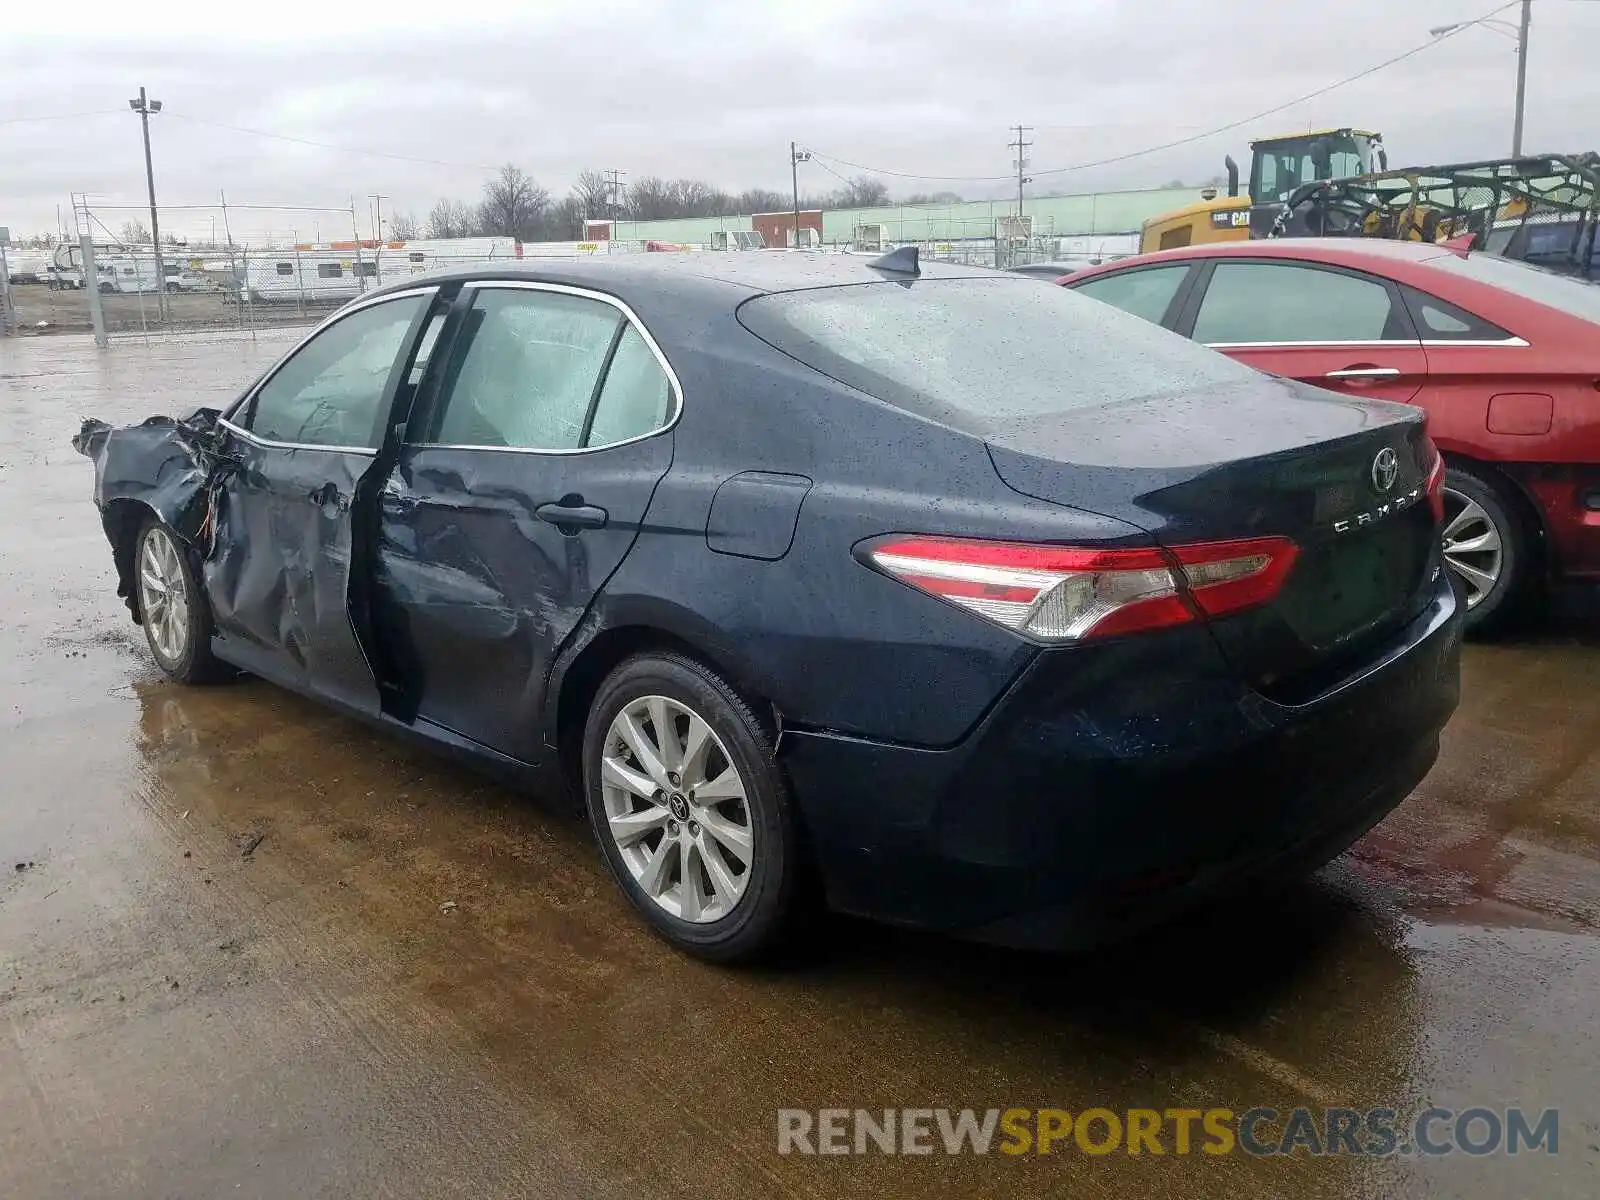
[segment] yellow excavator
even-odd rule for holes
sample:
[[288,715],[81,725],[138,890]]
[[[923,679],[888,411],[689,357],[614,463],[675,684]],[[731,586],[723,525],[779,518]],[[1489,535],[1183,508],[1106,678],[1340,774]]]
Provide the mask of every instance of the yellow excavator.
[[1239,168],[1231,156],[1225,159],[1228,181],[1227,193],[1220,196],[1215,188],[1203,189],[1200,201],[1149,219],[1142,226],[1141,252],[1222,241],[1244,240],[1269,233],[1291,194],[1306,183],[1364,175],[1387,170],[1387,159],[1379,133],[1342,127],[1252,140],[1248,193],[1240,194]]

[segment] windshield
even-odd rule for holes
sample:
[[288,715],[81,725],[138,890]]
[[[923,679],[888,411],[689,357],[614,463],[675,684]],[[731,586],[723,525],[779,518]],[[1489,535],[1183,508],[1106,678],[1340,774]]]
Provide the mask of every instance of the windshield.
[[740,309],[739,320],[763,339],[823,373],[902,408],[981,434],[1012,420],[1126,402],[1208,386],[1235,386],[1255,379],[1254,372],[1148,322],[1090,298],[1020,277],[872,283],[776,294],[751,300]]
[[1483,253],[1473,253],[1464,257],[1448,253],[1427,261],[1430,267],[1475,279],[1529,300],[1600,325],[1600,284],[1572,277],[1544,268]]
[[[1292,191],[1303,184],[1321,179],[1338,179],[1364,174],[1370,171],[1371,150],[1368,138],[1347,134],[1278,140],[1256,146],[1252,170],[1251,197],[1257,203],[1286,200]],[[1324,143],[1329,160],[1319,168],[1314,148],[1318,142]]]

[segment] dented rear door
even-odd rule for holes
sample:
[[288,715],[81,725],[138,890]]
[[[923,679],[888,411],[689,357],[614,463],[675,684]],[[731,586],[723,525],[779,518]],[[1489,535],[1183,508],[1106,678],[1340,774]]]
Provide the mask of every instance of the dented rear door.
[[671,464],[679,392],[661,350],[619,301],[599,294],[545,285],[480,284],[463,286],[397,458],[379,494],[374,616],[393,678],[385,685],[384,710],[403,720],[423,719],[526,763],[543,757],[542,700],[552,660],[637,538],[656,485]]

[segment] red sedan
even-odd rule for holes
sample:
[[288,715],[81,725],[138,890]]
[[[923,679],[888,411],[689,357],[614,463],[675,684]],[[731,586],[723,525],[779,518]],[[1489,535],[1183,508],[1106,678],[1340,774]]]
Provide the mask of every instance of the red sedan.
[[1528,592],[1552,577],[1600,579],[1600,286],[1497,257],[1432,245],[1381,240],[1329,238],[1218,243],[1144,255],[1084,270],[1058,282],[1155,322],[1257,368],[1355,396],[1409,402],[1427,410],[1431,434],[1446,458],[1445,554],[1469,601],[1468,625],[1483,629],[1509,615]]

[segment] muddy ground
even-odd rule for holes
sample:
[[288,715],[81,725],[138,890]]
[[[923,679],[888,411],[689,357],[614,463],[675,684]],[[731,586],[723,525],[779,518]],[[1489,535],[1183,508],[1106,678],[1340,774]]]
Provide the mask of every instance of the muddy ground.
[[[584,826],[547,802],[515,793],[255,680],[201,691],[164,683],[121,604],[91,498],[92,468],[67,445],[83,415],[123,420],[225,400],[285,347],[281,339],[125,343],[98,353],[81,336],[0,342],[0,855],[0,1195],[8,1197],[471,1197],[1282,1196],[1593,1197],[1600,1172],[1600,626],[1586,598],[1514,640],[1467,649],[1463,701],[1438,766],[1416,795],[1342,860],[1267,908],[1216,915],[1114,953],[1075,958],[1024,956],[840,921],[820,954],[751,973],[702,966],[644,933],[606,876]],[[776,1153],[779,1107],[1354,1107],[1426,1105],[1560,1108],[1559,1153],[1413,1159],[1092,1156],[806,1158]]]

